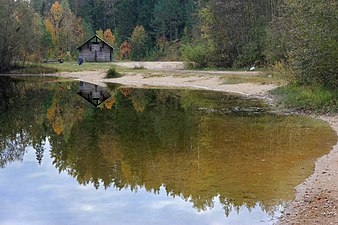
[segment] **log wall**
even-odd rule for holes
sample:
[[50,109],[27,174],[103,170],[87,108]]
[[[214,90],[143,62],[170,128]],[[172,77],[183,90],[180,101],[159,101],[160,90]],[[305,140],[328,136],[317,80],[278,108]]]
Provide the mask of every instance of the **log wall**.
[[97,44],[95,44],[90,42],[84,45],[83,45],[79,51],[79,58],[81,58],[85,61],[92,62],[96,61],[100,62],[105,61],[112,61],[113,50],[107,45],[105,43],[101,42]]

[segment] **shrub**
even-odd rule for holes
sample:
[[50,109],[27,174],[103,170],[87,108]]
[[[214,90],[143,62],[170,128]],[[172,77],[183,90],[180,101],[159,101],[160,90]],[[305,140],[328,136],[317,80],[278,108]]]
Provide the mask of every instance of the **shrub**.
[[117,71],[115,67],[111,67],[107,72],[105,78],[115,78],[120,77],[120,75]]
[[184,45],[183,50],[183,58],[186,63],[188,68],[204,68],[209,66],[210,64],[210,56],[211,52],[206,44],[201,43],[199,44],[194,45],[188,44],[189,45]]
[[258,43],[250,42],[243,48],[243,53],[238,56],[235,60],[234,65],[234,67],[239,68],[255,66],[261,66],[261,63],[262,65],[264,61],[264,57],[261,51]]

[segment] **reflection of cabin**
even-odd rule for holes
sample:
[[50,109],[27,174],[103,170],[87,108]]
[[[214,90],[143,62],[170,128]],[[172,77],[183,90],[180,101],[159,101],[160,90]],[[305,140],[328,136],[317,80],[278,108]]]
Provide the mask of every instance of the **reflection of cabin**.
[[78,94],[89,102],[96,107],[98,106],[106,100],[111,96],[109,91],[105,88],[100,86],[84,82],[79,82],[79,90]]
[[109,44],[97,35],[94,35],[88,40],[76,49],[80,50],[79,51],[79,58],[81,58],[85,61],[97,62],[101,61],[112,61],[114,48]]

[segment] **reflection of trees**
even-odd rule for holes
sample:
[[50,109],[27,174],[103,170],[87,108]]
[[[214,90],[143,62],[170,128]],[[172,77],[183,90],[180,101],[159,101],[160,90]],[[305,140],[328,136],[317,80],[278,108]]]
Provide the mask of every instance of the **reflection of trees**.
[[[238,210],[240,206],[253,207],[258,203],[269,212],[281,199],[291,199],[293,187],[311,172],[309,165],[320,155],[317,135],[322,134],[324,139],[329,140],[333,137],[327,131],[326,127],[306,119],[266,114],[230,113],[218,109],[231,107],[223,94],[223,103],[217,99],[218,94],[203,92],[191,92],[171,90],[135,90],[124,88],[114,90],[114,104],[112,110],[97,110],[72,129],[71,139],[67,142],[57,139],[53,140],[52,156],[55,164],[61,171],[66,170],[82,184],[92,183],[98,188],[101,183],[104,187],[127,188],[133,190],[143,186],[149,191],[157,192],[163,184],[169,195],[178,196],[193,202],[195,207],[202,210],[213,206],[213,199],[218,196],[226,211]],[[235,97],[229,97],[238,105],[244,107],[243,101]],[[316,131],[303,127],[316,127]],[[309,169],[302,174],[302,167]],[[204,110],[213,106],[214,110]],[[222,103],[215,105],[215,100]]]
[[[49,79],[41,82],[35,82],[27,81],[23,82],[17,79],[1,78],[0,81],[0,142],[0,164],[4,166],[11,161],[21,160],[25,152],[26,146],[32,146],[36,151],[37,162],[41,163],[44,150],[44,142],[47,137],[56,133],[50,128],[54,128],[53,124],[49,126],[48,120],[55,120],[54,117],[59,116],[58,120],[65,120],[65,129],[69,132],[76,119],[81,119],[80,101],[78,101],[68,89],[75,88],[75,84],[68,83],[62,84]],[[56,101],[52,99],[62,99],[58,102],[59,106],[58,110],[64,115],[64,118],[58,114],[52,115],[48,115],[49,109],[53,107]]]
[[26,147],[30,145],[36,146],[41,145],[46,136],[46,129],[44,123],[43,125],[44,117],[43,111],[44,105],[40,103],[47,101],[48,97],[46,89],[40,84],[25,83],[17,81],[12,81],[8,78],[1,78],[0,81],[1,86],[0,89],[0,99],[1,103],[0,112],[0,125],[1,129],[0,138],[0,164],[3,166],[12,161],[21,160],[25,152]]
[[[257,102],[210,92],[165,90],[137,90],[129,88],[112,88],[112,97],[98,109],[87,107],[85,102],[70,93],[78,86],[69,83],[42,85],[16,82],[10,84],[19,91],[4,99],[3,90],[0,98],[6,107],[1,107],[0,162],[2,167],[8,162],[22,158],[26,146],[31,145],[36,149],[37,160],[41,161],[44,152],[43,141],[49,136],[52,149],[50,153],[56,167],[61,171],[66,171],[81,184],[92,184],[97,188],[102,187],[129,188],[136,191],[139,187],[144,187],[149,191],[157,192],[163,185],[169,195],[178,196],[193,203],[196,208],[202,210],[213,206],[213,200],[218,197],[227,215],[231,210],[238,210],[240,206],[252,207],[259,203],[267,212],[282,199],[290,199],[294,187],[309,174],[313,160],[323,153],[318,148],[325,149],[324,143],[329,147],[335,140],[334,134],[321,123],[295,116],[287,117],[267,114],[233,113],[226,109],[235,106],[241,108],[259,106]],[[62,121],[59,129],[55,129],[55,123],[58,119]]]

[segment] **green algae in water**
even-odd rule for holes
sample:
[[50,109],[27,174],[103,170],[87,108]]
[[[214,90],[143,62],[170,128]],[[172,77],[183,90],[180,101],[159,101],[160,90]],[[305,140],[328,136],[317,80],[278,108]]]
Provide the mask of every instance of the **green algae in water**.
[[[293,188],[312,173],[315,160],[329,151],[336,141],[336,135],[326,122],[307,117],[291,115],[287,116],[270,113],[269,107],[260,101],[222,93],[203,91],[139,89],[117,86],[110,86],[109,91],[112,96],[97,108],[78,95],[78,83],[44,83],[14,82],[2,80],[0,118],[0,165],[5,169],[13,161],[23,159],[26,147],[31,145],[35,150],[37,160],[40,164],[44,157],[51,157],[53,164],[60,172],[64,172],[77,180],[80,185],[91,185],[98,189],[127,189],[133,191],[143,188],[155,194],[163,187],[168,195],[179,197],[191,203],[199,211],[212,210],[216,200],[223,206],[225,216],[242,207],[253,209],[258,206],[269,215],[275,213],[277,207],[293,198],[294,193]],[[41,150],[46,137],[50,143],[49,153]],[[167,221],[171,218],[161,218]]]

